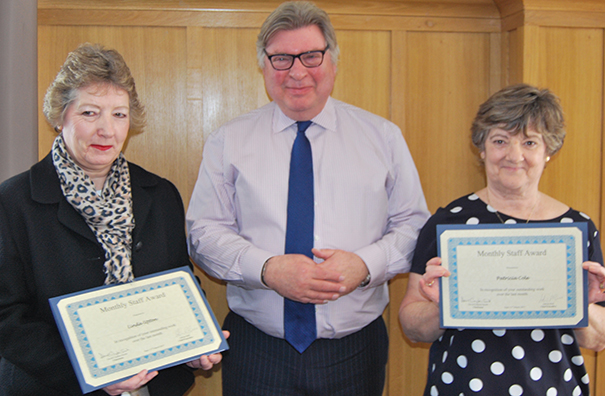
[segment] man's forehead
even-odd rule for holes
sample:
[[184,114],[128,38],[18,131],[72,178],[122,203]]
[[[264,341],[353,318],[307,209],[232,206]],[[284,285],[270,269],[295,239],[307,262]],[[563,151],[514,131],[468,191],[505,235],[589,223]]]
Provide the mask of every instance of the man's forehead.
[[310,25],[308,26],[291,30],[282,30],[278,31],[270,38],[266,47],[268,52],[276,53],[277,52],[298,53],[314,50],[323,50],[325,46],[326,41],[320,29],[315,25]]

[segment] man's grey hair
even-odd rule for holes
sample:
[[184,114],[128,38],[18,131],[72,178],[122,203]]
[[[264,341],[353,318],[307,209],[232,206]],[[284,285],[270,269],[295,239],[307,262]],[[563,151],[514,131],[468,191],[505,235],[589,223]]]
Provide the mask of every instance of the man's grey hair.
[[304,1],[289,1],[282,4],[269,15],[263,24],[256,43],[259,66],[263,69],[265,64],[264,59],[266,46],[276,33],[285,30],[294,30],[312,25],[316,25],[321,31],[325,39],[334,64],[337,64],[339,53],[339,48],[337,42],[336,35],[327,13],[310,2]]

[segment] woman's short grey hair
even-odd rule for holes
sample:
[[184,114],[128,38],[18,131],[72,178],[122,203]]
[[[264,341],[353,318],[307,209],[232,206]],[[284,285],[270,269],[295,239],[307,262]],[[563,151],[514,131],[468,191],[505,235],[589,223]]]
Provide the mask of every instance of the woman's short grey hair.
[[66,60],[46,92],[43,105],[43,112],[48,121],[55,130],[59,131],[62,125],[65,112],[69,105],[76,99],[78,89],[97,84],[111,86],[122,89],[129,94],[130,120],[130,131],[139,132],[144,128],[146,120],[145,108],[139,100],[134,81],[130,71],[123,58],[117,51],[105,48],[99,44],[86,43],[69,53]]
[[275,34],[284,30],[294,30],[313,25],[317,25],[322,32],[331,55],[333,64],[336,65],[338,60],[339,52],[335,31],[331,23],[327,13],[310,2],[304,1],[289,1],[282,4],[269,15],[262,25],[261,30],[258,36],[256,45],[257,49],[257,56],[260,67],[263,69],[265,64],[264,61],[266,47]]
[[547,89],[540,89],[527,84],[519,84],[507,87],[497,92],[481,105],[471,127],[473,145],[478,148],[480,152],[484,151],[486,139],[493,128],[499,128],[514,134],[521,132],[527,136],[528,129],[532,129],[541,134],[545,143],[548,155],[553,155],[562,147],[566,133],[563,112],[559,98]]

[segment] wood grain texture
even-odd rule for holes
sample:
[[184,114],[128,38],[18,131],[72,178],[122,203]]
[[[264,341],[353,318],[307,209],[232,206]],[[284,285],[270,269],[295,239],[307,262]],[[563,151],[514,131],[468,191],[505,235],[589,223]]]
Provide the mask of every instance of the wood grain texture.
[[[341,0],[318,0],[313,2],[331,15],[341,14],[348,15],[427,15],[438,16],[498,18],[499,16],[497,8],[491,0],[362,0],[353,2]],[[228,0],[224,1],[210,0],[83,0],[76,1],[70,0],[38,0],[38,6],[40,10],[52,9],[59,10],[77,9],[84,10],[136,10],[185,11],[214,10],[229,12],[258,12],[271,13],[283,0]]]
[[[126,10],[106,9],[93,10],[71,9],[60,10],[41,9],[38,14],[39,23],[46,25],[70,25],[75,24],[85,26],[105,25],[107,21],[111,20],[113,26],[125,26],[194,27],[254,28],[258,29],[269,13],[259,12],[225,12],[213,10],[191,11]],[[496,18],[432,16],[355,15],[345,14],[334,14],[330,17],[336,29],[367,30],[410,30],[427,31],[500,32],[500,20]]]
[[550,162],[542,177],[540,187],[546,193],[591,216],[598,224],[601,214],[601,183],[594,183],[602,178],[603,66],[603,31],[596,29],[540,28],[539,40],[540,54],[538,57],[539,68],[536,85],[549,88],[560,97],[566,118],[567,134],[563,148]]
[[578,11],[554,10],[542,11],[530,10],[525,13],[525,23],[528,24],[540,26],[565,27],[588,28],[605,28],[605,12],[594,10]]
[[562,11],[568,14],[577,12],[600,13],[605,12],[605,3],[601,0],[493,0],[498,9],[501,17],[505,18],[517,13],[529,12],[533,11],[550,12]]
[[524,0],[493,0],[498,9],[501,17],[503,18],[507,17],[516,13],[522,13],[524,9]]
[[526,11],[532,10],[555,11],[576,11],[599,12],[605,12],[605,3],[601,0],[527,0],[523,0],[523,6]]
[[430,212],[460,196],[483,187],[484,183],[484,174],[475,157],[470,140],[470,126],[478,107],[489,96],[491,79],[489,68],[491,63],[490,34],[438,33],[425,33],[409,32],[407,36],[407,86],[405,135],[419,172]]

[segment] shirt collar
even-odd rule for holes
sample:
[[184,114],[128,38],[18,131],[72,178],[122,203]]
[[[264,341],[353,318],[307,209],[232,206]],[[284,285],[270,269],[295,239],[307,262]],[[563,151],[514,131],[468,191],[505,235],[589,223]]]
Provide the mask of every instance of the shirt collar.
[[[336,130],[336,115],[333,98],[329,97],[322,111],[315,117],[311,121],[326,130]],[[296,123],[296,121],[291,119],[283,113],[277,104],[275,104],[274,109],[272,125],[273,133],[279,133],[286,130]]]

